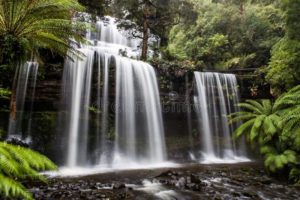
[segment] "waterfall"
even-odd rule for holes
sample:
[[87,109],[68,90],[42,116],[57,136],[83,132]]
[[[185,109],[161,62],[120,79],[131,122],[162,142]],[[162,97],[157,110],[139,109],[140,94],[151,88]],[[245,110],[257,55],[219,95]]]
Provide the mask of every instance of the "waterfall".
[[87,49],[77,49],[85,55],[81,57],[73,57],[73,59],[67,59],[65,63],[65,67],[63,77],[63,88],[62,92],[63,96],[63,106],[65,107],[67,120],[65,121],[66,125],[65,130],[68,134],[67,138],[67,159],[66,163],[69,167],[73,167],[86,162],[87,156],[87,137],[89,116],[90,98],[91,87],[92,73],[93,67],[94,51]]
[[[36,83],[38,71],[38,63],[34,62],[26,62],[22,65],[18,66],[15,77],[14,84],[16,85],[15,104],[16,111],[15,116],[11,116],[9,120],[8,139],[18,138],[22,140],[29,139],[30,135],[31,127],[31,115],[33,107],[33,103],[35,92]],[[31,102],[29,110],[29,115],[27,127],[27,132],[25,131],[23,126],[24,120],[24,115],[26,98],[28,94],[27,93],[29,86],[31,90],[31,94],[28,98]]]
[[[96,22],[96,32],[87,32],[86,36],[90,44],[83,44],[78,49],[84,56],[79,58],[74,56],[66,60],[64,69],[62,93],[62,119],[60,122],[63,128],[59,130],[65,134],[65,140],[66,144],[62,145],[66,148],[65,164],[68,168],[92,166],[99,166],[107,168],[113,168],[126,165],[130,163],[137,164],[154,163],[163,162],[166,158],[166,152],[161,108],[156,75],[153,67],[146,63],[132,59],[139,57],[138,45],[140,40],[133,40],[128,38],[126,32],[118,30],[116,20],[110,17],[106,17]],[[94,130],[90,130],[90,120],[97,120],[98,127]],[[91,109],[95,113],[96,117],[91,119]],[[115,93],[111,90],[113,83],[115,86]],[[110,119],[113,114],[115,119]],[[112,120],[116,121],[113,126]],[[115,76],[115,80],[110,79]]]
[[228,124],[228,115],[239,110],[237,105],[239,101],[239,97],[237,81],[235,75],[231,74],[207,73],[195,72],[195,91],[194,100],[195,108],[198,119],[199,130],[202,147],[202,156],[203,162],[225,162],[246,161],[248,160],[244,157],[245,153],[242,147],[242,141],[237,142],[233,140],[232,134],[238,124]]
[[135,61],[120,57],[116,59],[117,67],[117,73],[116,106],[117,110],[116,117],[116,152],[119,156],[115,159],[121,159],[125,158],[131,161],[142,160],[152,163],[165,161],[166,156],[165,151],[163,127],[160,102],[156,76],[154,70],[150,65],[140,61]]

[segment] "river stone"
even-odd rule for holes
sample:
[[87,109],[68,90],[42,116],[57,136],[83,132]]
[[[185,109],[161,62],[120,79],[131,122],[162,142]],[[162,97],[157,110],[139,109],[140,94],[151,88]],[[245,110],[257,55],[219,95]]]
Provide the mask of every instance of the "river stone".
[[125,184],[123,183],[116,183],[113,185],[113,189],[121,189],[126,188]]

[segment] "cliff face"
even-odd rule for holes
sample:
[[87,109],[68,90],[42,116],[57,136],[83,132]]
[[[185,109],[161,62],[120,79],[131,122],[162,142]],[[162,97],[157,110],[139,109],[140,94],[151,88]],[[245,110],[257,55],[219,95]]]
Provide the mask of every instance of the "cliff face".
[[[34,104],[34,110],[39,111],[56,111],[60,108],[59,107],[61,88],[63,69],[63,68],[62,64],[54,64],[50,65],[42,66],[40,69],[35,91]],[[33,88],[29,88],[27,96],[30,97],[33,91]],[[27,101],[26,104],[30,103],[32,103]]]
[[[193,92],[193,82],[194,78],[193,69],[187,69],[176,65],[156,64],[152,64],[156,70],[160,89],[160,95],[163,108],[170,110],[170,106],[175,106],[173,105],[182,106],[188,99],[186,98],[192,96]],[[63,63],[58,63],[56,64],[49,64],[40,68],[40,71],[36,87],[34,102],[34,109],[37,111],[59,111],[59,106],[61,93],[63,69]],[[244,74],[237,72],[237,76],[240,87],[241,97],[242,99],[259,98],[271,98],[268,91],[265,89],[265,85],[253,84],[261,78],[259,77],[255,77],[245,78]],[[111,72],[110,91],[111,101],[114,101],[114,74]],[[29,88],[27,96],[31,96],[32,88]],[[93,88],[95,89],[99,86],[95,83],[93,83]],[[180,111],[179,107],[176,112]]]
[[[200,145],[200,139],[197,122],[197,117],[194,111],[193,100],[193,83],[194,77],[193,70],[181,68],[177,66],[161,65],[152,64],[156,70],[160,89],[160,98],[162,103],[162,107],[165,135],[167,140],[167,144],[169,151],[169,158],[182,159],[189,157],[186,154],[191,147],[191,142],[194,145]],[[59,145],[59,141],[62,140],[63,134],[57,129],[65,123],[60,120],[61,109],[60,111],[60,105],[63,70],[63,64],[58,63],[44,66],[40,68],[35,95],[34,102],[29,102],[30,98],[27,99],[25,109],[29,111],[31,103],[33,103],[33,113],[25,112],[24,117],[23,127],[24,132],[28,132],[34,140],[33,147],[37,150],[46,154],[59,163],[61,159],[59,152],[64,151],[62,146]],[[96,116],[97,108],[91,107],[90,112],[90,131],[92,132],[100,126]],[[115,82],[114,71],[112,68],[110,77],[109,102],[115,103]],[[109,117],[110,125],[108,134],[114,134],[114,112],[111,105]],[[248,88],[250,84],[244,82],[241,89],[246,92],[241,96],[245,98],[251,96]],[[92,94],[97,94],[96,90],[98,86],[96,82],[97,71],[94,71],[95,76],[92,85]],[[96,105],[96,96],[91,96],[91,106]],[[30,97],[34,89],[29,87],[27,96]],[[7,122],[0,125],[5,130],[7,130]],[[8,119],[8,114],[2,113],[3,119]],[[32,124],[29,126],[29,121]]]

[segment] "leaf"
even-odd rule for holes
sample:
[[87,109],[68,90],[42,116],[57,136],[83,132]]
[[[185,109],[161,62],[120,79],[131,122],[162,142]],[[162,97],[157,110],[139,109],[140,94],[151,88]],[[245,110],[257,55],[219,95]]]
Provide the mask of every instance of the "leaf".
[[257,117],[255,120],[250,133],[250,140],[253,141],[256,139],[260,132],[260,129],[264,121],[264,119],[267,117],[264,115],[260,115],[262,116]]
[[0,174],[0,180],[1,178],[0,184],[0,188],[1,194],[2,194],[6,197],[21,197],[25,199],[26,200],[31,200],[33,199],[31,194],[27,191],[25,187],[19,183],[15,181],[11,178],[9,178]]
[[251,105],[253,104],[245,103],[241,103],[239,104],[238,105],[238,106],[245,109],[253,112],[257,114],[263,114],[263,110],[260,110],[260,108],[256,108],[258,107]]
[[21,180],[26,178],[35,179],[42,181],[46,181],[45,177],[40,174],[39,171],[48,170],[55,170],[58,168],[49,159],[42,155],[36,152],[26,148],[5,143],[0,142],[0,179],[1,177],[0,186],[0,193],[8,197],[21,197],[25,199],[33,199],[29,193],[21,184],[15,181],[15,179]]
[[251,128],[253,125],[256,119],[252,119],[244,123],[235,130],[234,134],[235,138],[239,138],[241,135],[246,134],[247,134],[250,129],[251,131]]

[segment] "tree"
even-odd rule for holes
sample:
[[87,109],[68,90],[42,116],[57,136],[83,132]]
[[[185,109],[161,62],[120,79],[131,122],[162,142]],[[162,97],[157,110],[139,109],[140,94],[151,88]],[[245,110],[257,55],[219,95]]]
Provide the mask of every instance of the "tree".
[[[6,64],[13,68],[16,72],[17,67],[27,60],[36,60],[39,56],[39,51],[42,49],[47,49],[60,55],[65,56],[68,52],[72,54],[77,54],[78,52],[72,43],[72,39],[79,41],[83,41],[83,38],[81,34],[86,28],[86,24],[78,22],[74,22],[72,19],[74,12],[82,10],[84,8],[75,0],[42,0],[38,1],[28,0],[0,0],[0,64]],[[14,83],[12,87],[11,110],[11,118],[15,120],[16,100],[16,84]]]
[[[120,19],[120,27],[131,30],[133,37],[142,38],[142,52],[141,57],[143,60],[147,60],[148,47],[149,33],[159,36],[162,44],[166,44],[167,40],[167,33],[169,29],[172,25],[176,24],[180,18],[179,16],[185,14],[181,11],[192,5],[188,1],[182,0],[126,0],[122,1],[113,1],[111,6],[113,15]],[[191,8],[189,14],[192,14],[192,10]]]
[[191,24],[182,24],[176,25],[171,29],[169,37],[168,52],[173,59],[188,59],[195,62],[203,68],[213,69],[246,68],[259,68],[268,64],[270,57],[270,50],[275,43],[284,35],[281,10],[272,5],[256,4],[247,4],[247,11],[241,16],[238,5],[229,3],[204,3],[196,6],[199,15],[197,20]]
[[71,20],[75,11],[78,11],[83,9],[76,0],[45,0],[41,1],[23,0],[0,0],[0,63],[8,63],[16,61],[18,62],[26,60],[31,60],[39,54],[39,49],[48,49],[65,56],[67,51],[76,52],[75,48],[71,44],[71,38],[78,40],[76,41],[82,40],[81,31],[85,30],[86,26],[85,24],[77,22],[76,23]]
[[108,5],[109,5],[110,0],[79,0],[79,4],[80,3],[88,8],[87,9],[88,13],[90,13],[94,14],[98,16],[102,16],[106,13]]
[[300,38],[299,34],[300,28],[300,1],[296,0],[285,0],[282,4],[282,8],[285,14],[285,18],[286,26],[285,25],[286,32],[285,36],[273,47],[271,61],[270,61],[266,77],[267,81],[271,84],[274,94],[279,94],[287,90],[300,83]]

